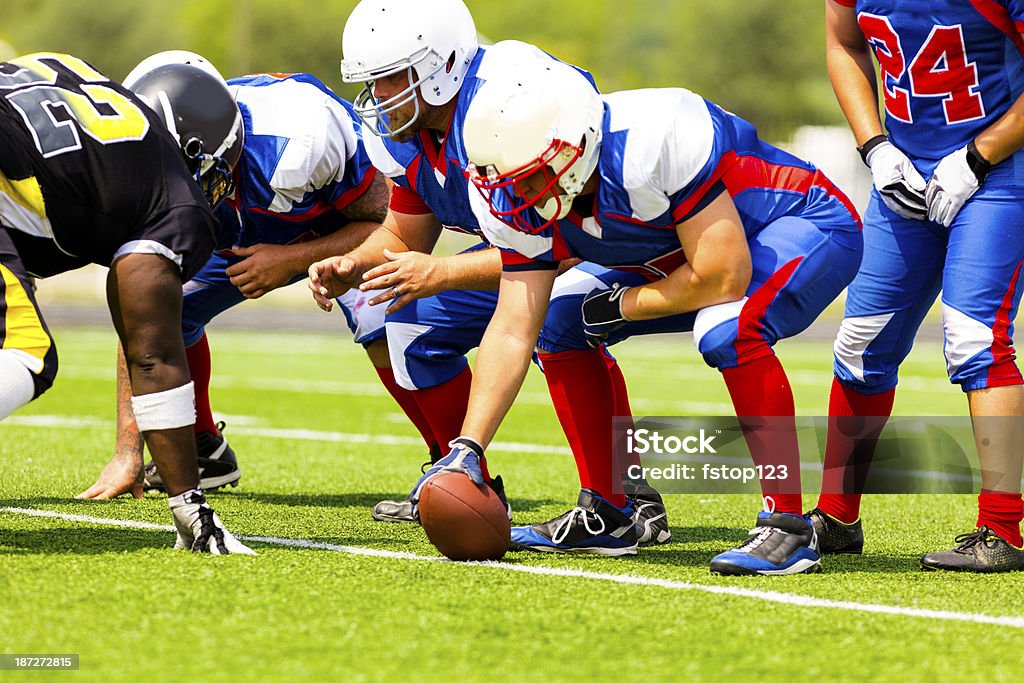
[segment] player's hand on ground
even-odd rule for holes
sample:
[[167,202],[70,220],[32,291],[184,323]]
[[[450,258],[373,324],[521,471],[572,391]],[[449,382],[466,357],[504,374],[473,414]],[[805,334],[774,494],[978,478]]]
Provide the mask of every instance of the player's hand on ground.
[[313,263],[307,271],[309,277],[307,284],[317,305],[324,311],[331,311],[333,307],[333,300],[358,284],[354,277],[358,265],[350,258],[346,256],[336,256]]
[[369,300],[370,306],[391,301],[387,311],[396,311],[414,300],[434,295],[448,288],[448,267],[443,259],[416,251],[395,252],[385,249],[384,254],[388,261],[366,272],[363,277],[364,281],[360,286],[361,291],[378,290],[387,290]]
[[230,266],[225,271],[233,285],[238,288],[246,298],[256,299],[288,283],[296,274],[295,266],[290,259],[290,252],[287,246],[268,244],[257,244],[246,247],[233,247],[232,251],[237,256],[242,257],[242,260]]
[[255,551],[251,550],[229,532],[207,502],[202,492],[193,490],[168,499],[177,533],[175,549],[189,549],[195,552],[208,552],[215,555],[240,554],[256,555]]
[[423,487],[430,478],[443,472],[463,472],[478,486],[484,486],[485,482],[480,464],[483,453],[483,447],[474,440],[468,437],[458,437],[449,444],[451,449],[447,455],[436,462],[423,474],[416,484],[409,498],[413,503],[417,504]]
[[128,494],[137,499],[143,497],[144,463],[141,454],[116,454],[105,466],[96,482],[89,488],[75,496],[78,499],[105,500]]
[[871,170],[874,186],[887,206],[894,212],[907,219],[924,220],[928,213],[925,198],[926,183],[907,156],[887,140],[876,146],[867,154],[866,161]]
[[606,342],[610,333],[625,325],[627,321],[621,310],[623,296],[629,288],[616,283],[611,289],[596,288],[587,294],[582,305],[582,314],[585,334],[589,345],[595,348]]
[[929,219],[949,227],[956,216],[967,201],[980,187],[980,180],[968,164],[966,146],[951,153],[942,159],[936,167],[931,178],[927,183],[926,198]]

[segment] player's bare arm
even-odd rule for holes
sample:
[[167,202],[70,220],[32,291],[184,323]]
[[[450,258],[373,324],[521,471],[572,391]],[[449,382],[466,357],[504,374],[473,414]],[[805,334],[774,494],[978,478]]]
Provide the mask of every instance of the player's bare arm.
[[[133,398],[180,390],[191,382],[180,327],[181,303],[181,280],[176,266],[164,257],[151,254],[128,254],[114,263],[108,276],[107,293],[113,321],[124,349]],[[176,427],[144,431],[143,436],[167,486],[168,494],[173,496],[198,487],[198,478],[192,423]],[[172,413],[178,409],[171,406]]]
[[396,311],[412,301],[451,289],[470,290],[497,290],[501,276],[501,264],[500,253],[495,249],[485,249],[442,257],[412,251],[402,252],[384,251],[388,262],[366,272],[360,289],[364,291],[380,289],[388,290],[370,300],[371,305],[392,301],[387,311]]
[[432,214],[413,215],[389,211],[381,227],[370,234],[362,244],[346,254],[325,259],[312,264],[308,270],[309,280],[308,285],[316,302],[321,309],[329,312],[333,307],[333,299],[353,287],[358,287],[363,281],[361,276],[369,270],[388,261],[383,252],[388,251],[394,252],[417,251],[428,253],[433,249],[442,229],[440,221]]
[[85,499],[111,499],[127,493],[136,498],[143,497],[144,469],[144,441],[138,429],[131,406],[131,388],[123,348],[118,343],[116,379],[117,403],[117,430],[115,454],[102,471],[96,483],[75,497]]
[[502,273],[497,306],[481,342],[476,360],[467,413],[462,432],[485,448],[490,442],[519,391],[529,366],[534,348],[544,322],[555,277],[556,269]]
[[345,208],[342,214],[351,221],[341,229],[313,240],[284,245],[272,244],[257,244],[246,247],[234,247],[233,252],[244,259],[225,270],[232,283],[249,299],[258,298],[288,283],[296,276],[305,274],[313,263],[340,254],[345,254],[359,246],[379,227],[386,216],[390,193],[388,184],[384,176],[378,172],[365,192]]
[[826,62],[833,89],[842,110],[855,136],[857,145],[862,145],[867,141],[883,132],[881,121],[878,110],[878,95],[876,86],[875,69],[869,45],[865,39],[857,22],[855,9],[841,5],[833,0],[828,0],[826,6]]
[[631,288],[623,295],[622,312],[627,320],[641,320],[657,318],[697,310],[704,307],[738,300],[743,297],[750,282],[752,270],[750,254],[741,220],[729,194],[723,191],[714,201],[696,215],[676,226],[687,262],[663,279],[643,286]]

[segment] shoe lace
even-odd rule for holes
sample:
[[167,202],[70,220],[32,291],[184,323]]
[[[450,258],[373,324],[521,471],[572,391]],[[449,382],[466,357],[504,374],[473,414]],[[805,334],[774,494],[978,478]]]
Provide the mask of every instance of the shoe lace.
[[[562,543],[574,525],[578,517],[581,520],[582,524],[589,534],[596,536],[602,534],[607,529],[604,519],[599,515],[582,507],[577,506],[564,515],[564,519],[552,535],[552,541],[557,544]],[[591,528],[591,519],[595,520],[600,523],[600,529]]]
[[773,527],[762,526],[749,530],[748,538],[736,549],[741,552],[749,552],[755,549],[767,540],[772,533],[779,530]]
[[958,545],[954,550],[957,552],[966,552],[978,544],[982,544],[990,548],[995,546],[998,542],[998,538],[987,526],[983,526],[973,531],[956,536],[954,540]]

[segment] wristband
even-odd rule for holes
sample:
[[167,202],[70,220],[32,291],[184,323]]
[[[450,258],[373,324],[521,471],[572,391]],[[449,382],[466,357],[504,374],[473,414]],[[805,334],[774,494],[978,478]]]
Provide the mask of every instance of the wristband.
[[865,165],[867,165],[870,169],[870,165],[867,160],[869,153],[875,148],[888,141],[887,135],[881,134],[868,139],[863,145],[856,148]]
[[468,448],[476,454],[479,458],[483,458],[484,452],[484,448],[476,440],[466,436],[460,436],[453,440],[448,444],[450,448],[454,448],[458,445]]
[[978,150],[973,140],[967,145],[966,154],[967,165],[974,174],[979,183],[983,182],[993,165],[985,159]]

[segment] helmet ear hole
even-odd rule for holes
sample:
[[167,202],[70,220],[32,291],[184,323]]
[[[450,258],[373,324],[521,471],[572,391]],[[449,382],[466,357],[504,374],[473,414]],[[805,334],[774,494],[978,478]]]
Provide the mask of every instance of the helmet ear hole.
[[197,159],[203,152],[204,146],[203,142],[198,137],[191,137],[182,144],[182,149],[186,157],[191,160]]

